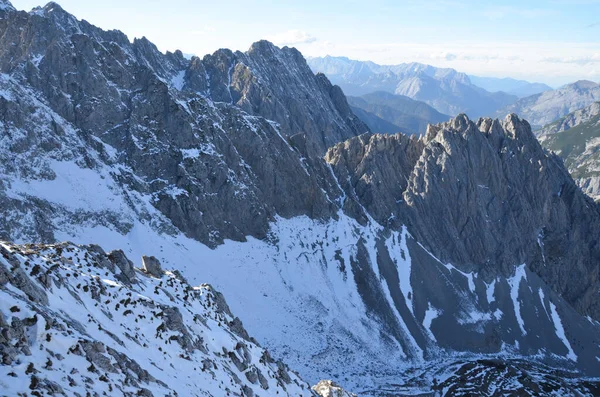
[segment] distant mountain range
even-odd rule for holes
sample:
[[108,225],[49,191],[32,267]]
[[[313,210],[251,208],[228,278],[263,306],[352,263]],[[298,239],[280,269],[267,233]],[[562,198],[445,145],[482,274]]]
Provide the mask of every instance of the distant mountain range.
[[571,113],[564,117],[546,126],[542,130],[538,131],[539,139],[543,146],[554,151],[563,158],[572,176],[582,189],[596,201],[600,200],[600,102],[596,102],[584,108]]
[[533,83],[523,80],[519,80],[511,78],[479,77],[480,76],[468,75],[472,83],[490,92],[499,92],[501,91],[521,98],[552,90],[554,88],[542,83]]
[[502,92],[490,92],[472,83],[468,75],[446,68],[438,68],[428,65],[417,63],[411,63],[395,65],[379,65],[369,61],[363,62],[341,57],[326,56],[319,58],[308,58],[307,62],[314,72],[322,72],[335,84],[339,85],[346,95],[357,96],[379,91],[384,91],[409,97],[413,99],[423,101],[442,113],[452,115],[460,113],[465,113],[472,117],[477,117],[490,115],[518,100],[518,96]]
[[540,127],[553,122],[558,119],[570,113],[587,106],[596,101],[600,101],[600,84],[590,81],[583,80],[568,84],[558,89],[520,99],[515,103],[508,106],[498,111],[496,115],[500,117],[509,113],[515,113],[528,120],[532,126]]
[[442,114],[424,102],[414,100],[406,96],[396,95],[383,91],[379,91],[358,97],[347,97],[349,103],[353,111],[370,129],[373,133],[388,133],[403,132],[407,134],[416,134],[420,135],[424,134],[427,128],[428,124],[435,124],[449,120],[450,116]]

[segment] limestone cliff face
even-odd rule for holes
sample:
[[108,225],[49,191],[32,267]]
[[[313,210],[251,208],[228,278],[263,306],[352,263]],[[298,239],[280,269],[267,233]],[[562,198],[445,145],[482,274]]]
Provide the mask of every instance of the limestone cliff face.
[[[123,188],[152,194],[154,206],[189,236],[209,244],[216,244],[227,238],[242,240],[249,235],[264,238],[270,221],[276,213],[285,217],[307,214],[312,217],[329,217],[335,213],[330,197],[335,195],[335,185],[320,158],[329,145],[369,130],[351,112],[341,91],[331,85],[323,75],[314,76],[297,49],[280,49],[267,42],[256,42],[247,53],[221,50],[202,59],[186,60],[180,52],[162,54],[145,37],[130,43],[124,34],[116,31],[105,32],[65,12],[58,4],[52,3],[28,13],[6,9],[0,23],[0,68],[7,94],[1,104],[6,127],[29,132],[23,136],[14,133],[6,134],[5,147],[19,152],[19,172],[34,174],[32,165],[46,153],[56,159],[74,159],[92,170],[103,164],[119,165],[119,183]],[[41,220],[38,229],[27,231],[33,239],[52,240],[51,226],[40,211],[31,208],[31,215]],[[46,117],[51,123],[40,124],[35,112],[20,112],[21,107],[32,109],[40,103],[53,113]],[[93,158],[85,148],[88,144],[100,148],[100,158]],[[25,205],[5,197],[6,205],[13,208]],[[10,237],[7,224],[3,237]],[[95,222],[116,224],[106,219]],[[319,172],[307,172],[307,165]]]
[[356,204],[345,203],[348,208],[356,207],[357,217],[364,216],[363,208],[380,223],[389,225],[406,224],[413,235],[441,260],[460,265],[463,270],[481,272],[491,279],[499,274],[508,275],[516,264],[526,263],[581,313],[598,318],[600,311],[598,295],[600,248],[597,243],[600,236],[600,213],[597,206],[578,188],[557,156],[545,152],[535,138],[528,123],[512,114],[504,120],[481,119],[476,123],[461,115],[447,123],[430,126],[425,137],[419,141],[402,136],[362,136],[337,145],[328,152],[325,158],[331,164],[340,180],[350,182],[344,186],[350,200]]

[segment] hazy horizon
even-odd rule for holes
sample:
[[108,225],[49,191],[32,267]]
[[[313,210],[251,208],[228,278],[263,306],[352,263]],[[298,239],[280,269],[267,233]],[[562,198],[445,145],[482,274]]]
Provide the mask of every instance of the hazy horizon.
[[[161,51],[173,51],[178,49],[187,54],[202,56],[222,48],[245,51],[255,41],[266,39],[280,46],[297,47],[305,57],[338,56],[381,64],[416,62],[453,69],[473,75],[485,77],[506,77],[544,83],[555,87],[578,80],[600,81],[600,0],[563,0],[518,2],[514,0],[498,2],[492,6],[473,1],[434,0],[424,4],[414,0],[403,1],[401,5],[385,0],[368,3],[352,0],[346,3],[336,0],[323,7],[321,2],[308,0],[300,4],[284,2],[276,4],[258,0],[251,5],[237,1],[220,3],[186,0],[161,1],[121,0],[108,0],[101,2],[82,2],[78,0],[64,0],[56,2],[73,15],[105,29],[119,29],[131,39],[144,36],[156,44]],[[18,9],[29,11],[34,7],[45,4],[35,0],[15,0],[11,3]]]

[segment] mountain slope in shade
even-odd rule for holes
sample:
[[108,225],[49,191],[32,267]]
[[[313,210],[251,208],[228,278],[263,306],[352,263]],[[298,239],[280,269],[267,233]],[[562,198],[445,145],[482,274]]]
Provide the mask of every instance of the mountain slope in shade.
[[600,200],[600,102],[595,102],[589,106],[574,112],[546,126],[537,132],[539,139],[543,146],[554,151],[565,160],[565,164],[573,177],[584,191],[597,201]]
[[425,102],[443,114],[455,115],[459,113],[468,113],[471,117],[488,116],[494,114],[497,110],[515,102],[518,97],[501,92],[491,93],[473,84],[466,74],[458,72],[453,69],[438,68],[428,65],[413,63],[394,65],[378,65],[372,62],[366,62],[351,60],[347,58],[326,56],[322,58],[308,58],[308,62],[313,71],[324,73],[335,84],[339,85],[344,91],[346,95],[359,96],[379,91],[384,91],[395,94],[407,96],[413,99]]
[[568,114],[600,100],[600,85],[594,82],[582,80],[571,84],[568,84],[556,90],[550,91],[520,99],[519,101],[500,110],[497,115],[502,116],[508,113],[515,113],[526,119],[533,125],[539,128],[556,120]]
[[[54,4],[30,12],[0,11],[1,78],[0,185],[1,235],[12,241],[97,243],[108,250],[121,249],[132,258],[153,254],[167,268],[180,270],[193,286],[208,281],[222,292],[251,335],[312,383],[329,378],[362,395],[383,394],[386,386],[408,382],[416,372],[437,373],[456,360],[478,371],[478,359],[503,360],[522,359],[542,373],[544,368],[562,368],[571,374],[573,389],[585,376],[598,375],[599,339],[598,268],[598,213],[591,200],[578,190],[560,160],[542,150],[526,122],[514,116],[502,121],[485,119],[475,124],[464,116],[431,127],[425,136],[362,134],[366,128],[351,112],[344,95],[322,75],[314,75],[298,52],[259,41],[246,54],[222,50],[201,59],[184,60],[177,52],[162,54],[147,40],[128,41],[120,32],[105,32],[73,17]],[[424,375],[417,387],[428,392],[445,377]]]
[[367,118],[366,120],[361,118],[361,113],[357,114],[369,127],[372,132],[379,133],[386,133],[403,132],[407,134],[415,134],[419,135],[424,134],[429,124],[436,124],[448,120],[450,116],[443,115],[425,103],[403,96],[391,94],[383,91],[373,93],[364,95],[360,97],[347,97],[349,104],[355,108],[359,108],[367,112],[396,126],[394,130],[386,129],[388,126],[374,123],[372,119]]
[[[351,106],[351,108],[354,114],[369,127],[370,130],[377,133],[395,133],[400,131],[403,129],[401,127],[379,117],[375,114],[365,110],[363,108]],[[348,98],[351,100],[351,97]]]
[[206,284],[194,288],[178,273],[164,272],[154,257],[143,257],[144,269],[135,268],[121,250],[105,253],[99,246],[77,246],[70,243],[22,246],[0,242],[0,322],[3,332],[0,338],[3,361],[0,367],[2,393],[8,395],[36,394],[63,395],[94,395],[155,396],[162,395],[217,396],[230,395],[239,396],[272,395],[311,396],[310,387],[281,362],[277,362],[249,336],[239,319],[232,315],[222,295]]
[[523,80],[508,78],[480,77],[478,76],[468,75],[472,83],[490,92],[497,92],[502,91],[508,94],[517,96],[517,97],[521,98],[552,90],[552,87],[542,83],[533,83]]

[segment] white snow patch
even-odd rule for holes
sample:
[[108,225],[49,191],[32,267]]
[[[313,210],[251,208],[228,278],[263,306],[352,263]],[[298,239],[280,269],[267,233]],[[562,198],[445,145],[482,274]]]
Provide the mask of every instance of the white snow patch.
[[551,302],[549,302],[550,306],[551,314],[554,326],[558,337],[564,344],[568,351],[567,357],[569,360],[576,361],[579,359],[573,350],[565,334],[565,331],[562,322],[554,304]]
[[413,295],[413,291],[411,283],[411,260],[407,244],[407,237],[408,235],[407,228],[403,225],[401,233],[393,232],[391,237],[386,240],[385,243],[389,253],[395,256],[395,262],[399,279],[401,292],[404,296],[406,304],[412,315],[414,315],[413,303],[412,299]]
[[507,280],[510,287],[510,293],[513,303],[516,318],[523,335],[526,335],[527,333],[524,326],[524,321],[521,315],[520,304],[518,297],[519,293],[519,287],[523,279],[527,280],[526,275],[525,264],[522,264],[515,269],[515,275]]
[[469,289],[471,293],[475,293],[475,289],[474,276],[473,272],[466,273],[458,269],[454,266],[451,264],[447,264],[443,265],[449,270],[452,271],[456,271],[463,275],[467,280]]
[[115,185],[111,176],[105,170],[95,170],[87,168],[82,168],[72,161],[65,161],[49,160],[50,167],[56,175],[55,180],[30,180],[16,179],[11,182],[10,195],[31,195],[65,207],[69,209],[84,209],[90,211],[102,211],[106,210],[119,211],[125,211],[127,207],[126,203],[118,193],[120,189]]
[[191,148],[193,149],[182,149],[180,150],[184,159],[194,159],[199,157],[201,152],[200,149],[196,148]]
[[539,288],[538,293],[540,299],[541,305],[548,318],[550,318],[550,316],[546,308],[545,301],[545,296],[543,291],[542,288]]
[[181,91],[183,87],[185,82],[184,80],[185,74],[185,70],[183,70],[174,75],[171,81],[171,85],[176,89],[179,91]]
[[441,313],[441,311],[432,306],[430,302],[429,301],[428,306],[423,321],[423,325],[425,328],[429,336],[435,341],[437,341],[435,336],[431,330],[431,325],[433,320],[437,318]]
[[488,285],[486,285],[486,295],[488,303],[489,304],[490,304],[495,301],[495,297],[494,294],[495,290],[496,280],[494,280]]

